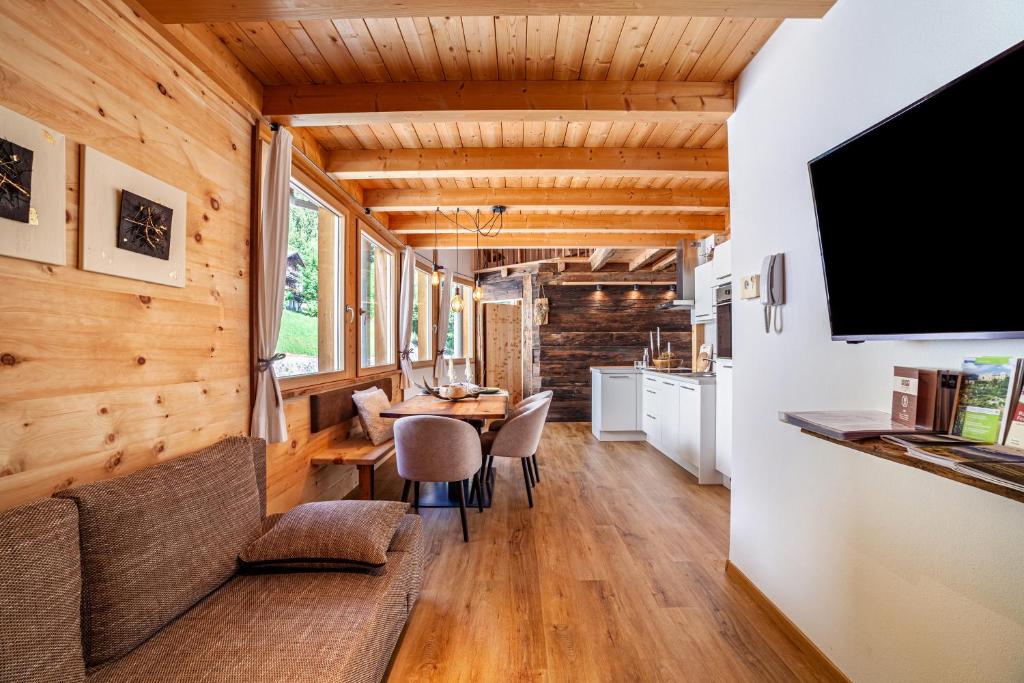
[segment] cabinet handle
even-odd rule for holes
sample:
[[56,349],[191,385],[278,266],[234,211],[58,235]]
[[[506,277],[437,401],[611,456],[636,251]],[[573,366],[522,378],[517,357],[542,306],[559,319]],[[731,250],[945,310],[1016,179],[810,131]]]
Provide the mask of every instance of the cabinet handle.
[[674,383],[672,382],[662,381],[662,384],[669,386],[674,386]]
[[717,277],[716,280],[721,280],[726,279],[731,277],[731,273],[727,273],[729,274],[722,275]]
[[644,391],[648,392],[647,393],[655,394],[658,393],[652,390],[648,389]]
[[680,384],[682,385],[677,385],[682,389],[683,389],[691,391],[697,390],[693,387],[688,386],[684,385]]
[[657,419],[656,417],[649,414],[645,415],[650,419],[655,420]]
[[628,375],[609,375],[608,377],[612,379],[628,379],[631,377]]

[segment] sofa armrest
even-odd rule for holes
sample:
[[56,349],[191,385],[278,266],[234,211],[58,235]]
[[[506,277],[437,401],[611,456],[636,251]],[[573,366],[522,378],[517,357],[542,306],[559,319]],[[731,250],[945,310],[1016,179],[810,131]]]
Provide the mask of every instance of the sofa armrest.
[[274,513],[267,516],[263,521],[260,536],[271,530],[274,526],[282,517],[283,513]]
[[388,552],[415,552],[422,553],[422,519],[419,515],[413,514],[406,514],[402,519],[391,541]]

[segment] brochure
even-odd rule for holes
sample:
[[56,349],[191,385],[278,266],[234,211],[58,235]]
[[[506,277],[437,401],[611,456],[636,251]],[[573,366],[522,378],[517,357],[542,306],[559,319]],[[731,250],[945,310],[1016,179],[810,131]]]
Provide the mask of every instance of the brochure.
[[962,368],[962,376],[955,415],[949,433],[985,443],[1001,443],[1020,364],[1020,359],[1013,357],[987,356],[965,359]]

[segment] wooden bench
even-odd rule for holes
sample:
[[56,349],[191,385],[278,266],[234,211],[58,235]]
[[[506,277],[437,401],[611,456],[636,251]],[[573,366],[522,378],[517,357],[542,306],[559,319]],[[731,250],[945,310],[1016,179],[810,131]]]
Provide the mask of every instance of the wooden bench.
[[348,438],[331,442],[325,450],[310,457],[310,464],[316,466],[339,464],[356,466],[359,477],[359,491],[361,499],[374,500],[374,470],[376,465],[394,455],[394,440],[375,446],[362,434],[352,437],[348,437],[348,427],[357,413],[352,397],[353,392],[375,387],[381,389],[390,397],[392,393],[392,383],[389,376],[314,394],[310,398],[310,418],[311,432],[315,434],[328,429],[343,430]]
[[359,478],[359,488],[360,498],[366,500],[373,500],[375,496],[375,466],[391,457],[395,452],[394,439],[377,446],[364,437],[347,439],[332,445],[327,449],[311,458],[310,463],[314,465],[321,465],[340,464],[356,466]]

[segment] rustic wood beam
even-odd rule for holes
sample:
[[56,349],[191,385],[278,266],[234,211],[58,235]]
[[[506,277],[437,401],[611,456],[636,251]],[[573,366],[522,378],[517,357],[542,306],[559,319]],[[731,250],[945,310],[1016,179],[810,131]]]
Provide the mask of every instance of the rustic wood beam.
[[590,260],[591,270],[593,271],[597,271],[604,267],[610,260],[614,253],[614,249],[597,249],[591,256]]
[[360,0],[235,0],[140,0],[162,23],[239,22],[249,21],[333,19],[338,18],[521,15],[553,16],[564,15],[697,16],[767,18],[820,18],[831,8],[836,0],[598,0],[591,2],[576,0],[405,0],[398,1]]
[[[509,234],[542,232],[561,233],[602,230],[610,232],[697,233],[707,234],[725,231],[724,216],[675,214],[659,215],[627,215],[593,214],[556,215],[540,214],[505,214],[500,232]],[[393,233],[408,235],[435,233],[433,214],[417,215],[389,214],[389,228]],[[442,219],[437,222],[437,234],[453,234],[457,231],[455,225]],[[473,240],[473,235],[466,230],[470,220],[463,218],[459,230],[462,240]],[[490,238],[481,237],[481,243]]]
[[263,114],[289,126],[346,126],[371,124],[509,121],[631,121],[693,123],[723,123],[734,110],[733,84],[726,82],[578,81],[458,81],[301,85],[266,87],[263,96]]
[[677,256],[677,251],[673,248],[668,254],[655,262],[652,266],[652,271],[656,272],[667,268],[676,262]]
[[598,189],[576,188],[430,188],[426,189],[367,189],[363,194],[364,205],[374,211],[389,212],[433,211],[436,207],[486,211],[497,204],[513,210],[524,211],[634,210],[647,208],[661,210],[713,213],[723,212],[728,206],[728,192],[723,190],[680,190],[649,188]]
[[[481,239],[480,249],[534,249],[557,248],[620,248],[624,249],[643,248],[673,248],[679,238],[679,234],[663,233],[616,233],[603,231],[560,233],[550,233],[540,232],[524,234],[502,234],[496,237]],[[433,247],[433,235],[406,235],[405,242],[417,249],[428,249]],[[438,235],[438,248],[451,249],[456,247],[454,235]],[[466,236],[460,236],[458,246],[460,250],[476,248],[475,242],[467,240]]]
[[361,179],[447,177],[451,178],[496,177],[577,176],[678,177],[722,180],[728,177],[727,151],[723,149],[601,148],[530,148],[504,147],[497,148],[335,150],[329,157],[326,170],[340,179]]
[[660,249],[649,249],[643,251],[630,261],[628,268],[630,272],[636,271],[652,262],[660,255],[664,253],[664,250]]

